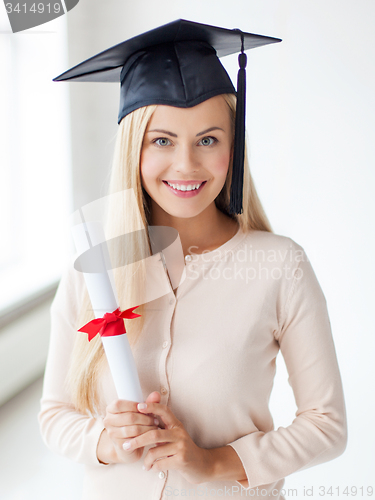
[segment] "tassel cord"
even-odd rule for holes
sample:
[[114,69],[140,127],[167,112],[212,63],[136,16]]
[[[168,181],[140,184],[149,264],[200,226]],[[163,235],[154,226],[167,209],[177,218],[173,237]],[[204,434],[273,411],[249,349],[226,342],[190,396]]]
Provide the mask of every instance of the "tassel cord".
[[236,112],[235,129],[234,148],[231,186],[230,203],[229,212],[232,214],[238,214],[242,213],[243,209],[242,205],[243,189],[244,161],[245,149],[245,124],[246,102],[246,71],[247,57],[244,51],[244,36],[241,31],[241,52],[238,57],[239,65],[239,69],[237,79],[237,99]]

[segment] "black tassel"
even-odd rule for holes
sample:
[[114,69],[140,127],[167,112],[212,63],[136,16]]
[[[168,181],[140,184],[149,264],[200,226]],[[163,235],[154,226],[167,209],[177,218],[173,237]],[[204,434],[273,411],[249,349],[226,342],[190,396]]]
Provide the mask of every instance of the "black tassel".
[[241,214],[243,210],[242,202],[243,200],[243,185],[244,167],[245,145],[245,122],[246,100],[246,71],[247,57],[244,51],[244,36],[241,31],[241,52],[238,59],[240,68],[238,72],[237,89],[237,97],[236,114],[235,127],[234,148],[231,186],[229,212],[232,214]]

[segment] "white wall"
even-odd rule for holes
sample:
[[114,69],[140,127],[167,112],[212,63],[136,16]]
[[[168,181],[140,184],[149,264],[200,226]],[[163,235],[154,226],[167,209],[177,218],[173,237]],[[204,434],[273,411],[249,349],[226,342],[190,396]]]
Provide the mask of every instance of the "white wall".
[[1,328],[0,333],[0,406],[18,393],[43,374],[45,364],[48,350],[50,327],[50,316],[49,312],[52,300],[50,296],[31,310],[23,314],[12,322]]

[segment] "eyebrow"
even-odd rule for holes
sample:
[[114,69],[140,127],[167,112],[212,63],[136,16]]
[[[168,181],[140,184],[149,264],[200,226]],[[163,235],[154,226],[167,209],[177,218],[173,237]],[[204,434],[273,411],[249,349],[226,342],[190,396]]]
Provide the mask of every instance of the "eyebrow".
[[[166,130],[160,129],[152,129],[154,130],[150,130],[146,133],[156,132],[161,133],[168,135],[172,137],[177,137],[177,134],[174,133]],[[211,127],[195,135],[198,137],[206,134],[215,130],[220,130],[224,131],[225,130],[219,127]]]

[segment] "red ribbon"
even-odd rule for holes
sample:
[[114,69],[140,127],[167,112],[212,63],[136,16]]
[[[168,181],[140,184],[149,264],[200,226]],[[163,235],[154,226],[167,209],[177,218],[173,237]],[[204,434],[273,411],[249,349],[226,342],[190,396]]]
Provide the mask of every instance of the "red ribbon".
[[119,308],[111,313],[105,313],[103,317],[92,320],[77,331],[88,333],[88,340],[91,341],[98,333],[102,336],[106,337],[111,336],[121,335],[126,333],[126,331],[123,319],[132,319],[141,316],[138,314],[133,312],[139,305],[121,312]]

